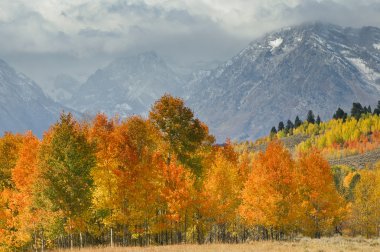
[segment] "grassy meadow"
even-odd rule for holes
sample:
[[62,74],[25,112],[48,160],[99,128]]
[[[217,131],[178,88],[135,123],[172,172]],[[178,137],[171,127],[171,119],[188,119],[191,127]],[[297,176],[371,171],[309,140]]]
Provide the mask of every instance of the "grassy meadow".
[[260,241],[243,244],[213,244],[195,245],[191,244],[175,245],[161,246],[139,247],[116,247],[112,248],[110,247],[88,248],[73,251],[90,252],[90,251],[101,252],[164,252],[174,252],[178,251],[185,252],[190,252],[194,251],[199,252],[212,252],[216,251],[220,252],[263,251],[276,251],[283,252],[287,251],[296,252],[316,251],[320,252],[325,251],[329,251],[333,252],[340,251],[380,251],[380,239],[347,238],[335,237],[333,238],[325,238],[317,239],[303,238],[297,241]]

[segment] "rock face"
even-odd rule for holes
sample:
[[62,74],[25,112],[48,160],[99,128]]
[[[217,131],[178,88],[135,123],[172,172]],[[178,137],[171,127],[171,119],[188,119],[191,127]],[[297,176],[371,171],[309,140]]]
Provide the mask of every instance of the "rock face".
[[276,126],[280,120],[294,119],[298,114],[302,119],[306,117],[307,110],[311,109],[323,119],[331,118],[338,106],[346,110],[350,109],[354,101],[360,102],[364,105],[375,105],[380,98],[380,29],[372,27],[364,27],[360,29],[346,28],[328,24],[314,23],[283,29],[277,32],[271,33],[251,43],[237,55],[214,70],[201,73],[194,78],[187,87],[189,92],[187,102],[194,110],[198,116],[210,126],[212,131],[221,142],[227,137],[238,139],[253,139],[268,134],[271,127]]
[[88,78],[88,79],[79,89],[79,90],[66,105],[85,113],[93,114],[99,112],[104,112],[111,116],[117,114],[122,117],[133,114],[145,114],[150,108],[153,102],[158,99],[166,92],[176,95],[181,95],[181,89],[183,80],[172,71],[164,61],[153,52],[147,52],[136,56],[117,59],[103,69],[98,70]]
[[39,136],[52,124],[57,120],[63,107],[44,95],[43,92],[37,84],[23,74],[17,72],[4,61],[0,60],[0,135],[2,135],[4,131],[23,132],[27,130],[31,130]]

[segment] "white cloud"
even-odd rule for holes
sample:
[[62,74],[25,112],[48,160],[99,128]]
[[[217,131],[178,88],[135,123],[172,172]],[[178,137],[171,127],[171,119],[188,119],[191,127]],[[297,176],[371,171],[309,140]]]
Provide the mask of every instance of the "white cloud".
[[0,0],[0,58],[4,55],[29,54],[33,55],[62,54],[78,58],[112,58],[122,54],[154,49],[171,61],[188,62],[203,60],[225,59],[236,53],[253,39],[275,29],[308,21],[320,20],[346,26],[360,26],[367,25],[380,26],[380,0],[249,0],[87,0],[16,0]]
[[[127,1],[123,0],[53,0],[49,1],[39,0],[32,1],[28,0],[3,0],[0,4],[0,35],[11,38],[14,43],[0,43],[2,50],[27,51],[63,51],[86,55],[88,50],[100,50],[113,51],[110,45],[115,45],[115,51],[126,50],[150,33],[160,37],[152,39],[155,41],[162,40],[166,36],[171,37],[191,36],[205,27],[224,34],[224,36],[239,39],[249,40],[260,35],[264,32],[284,26],[311,20],[320,20],[349,25],[380,25],[378,15],[380,8],[380,0],[364,1],[342,0],[249,0],[147,0],[143,1],[131,0]],[[360,10],[361,15],[349,15],[356,13]],[[64,34],[67,38],[63,40],[60,34]],[[124,46],[118,46],[118,42]]]

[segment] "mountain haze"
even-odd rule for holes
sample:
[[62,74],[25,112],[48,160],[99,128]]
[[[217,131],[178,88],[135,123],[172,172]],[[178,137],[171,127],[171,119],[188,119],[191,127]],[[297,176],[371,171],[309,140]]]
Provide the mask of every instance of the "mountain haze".
[[109,115],[113,115],[117,114],[123,117],[134,114],[145,114],[150,108],[153,102],[158,99],[167,92],[176,95],[181,95],[182,79],[154,52],[147,52],[135,56],[119,58],[115,60],[103,69],[100,69],[90,76],[86,82],[80,87],[78,92],[66,104],[71,107],[82,112],[93,114],[99,112],[104,112]]
[[40,137],[45,130],[58,119],[60,113],[63,107],[47,97],[36,83],[23,74],[17,72],[4,61],[0,59],[0,129],[1,135],[4,131],[23,132],[27,130],[31,130]]

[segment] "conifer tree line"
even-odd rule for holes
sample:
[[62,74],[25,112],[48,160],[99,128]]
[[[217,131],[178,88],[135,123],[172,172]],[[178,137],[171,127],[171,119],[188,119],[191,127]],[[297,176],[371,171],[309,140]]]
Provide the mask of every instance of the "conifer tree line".
[[[378,236],[380,229],[380,210],[376,207],[380,200],[380,169],[358,171],[345,167],[331,167],[318,151],[304,152],[296,158],[278,141],[272,141],[264,152],[256,153],[245,151],[237,152],[229,140],[223,145],[215,145],[215,138],[210,134],[206,125],[196,118],[180,98],[165,95],[153,105],[147,119],[137,116],[132,116],[122,120],[99,114],[91,121],[78,121],[69,113],[62,113],[60,119],[39,139],[30,132],[23,134],[5,133],[0,140],[0,250],[42,250],[50,248],[66,248],[96,246],[141,246],[186,243],[209,243],[218,242],[239,243],[251,240],[286,240],[301,235],[319,238],[336,234]],[[294,124],[290,121],[284,128],[299,124],[299,117]]]
[[[289,119],[286,124],[286,128],[283,121],[280,121],[277,128],[273,126],[270,131],[270,135],[272,136],[277,133],[283,131],[285,135],[293,135],[293,129],[297,129],[303,123],[297,115],[294,122],[294,123]],[[380,115],[380,101],[379,99],[377,106],[373,111],[370,105],[368,107],[366,106],[363,107],[360,103],[357,102],[353,103],[351,110],[351,116],[358,120],[365,114]],[[306,117],[306,122],[319,125],[322,121],[318,114],[315,120],[315,116],[312,110],[309,110]],[[344,123],[348,116],[348,114],[344,110],[339,107],[332,117],[334,119],[342,119]]]

